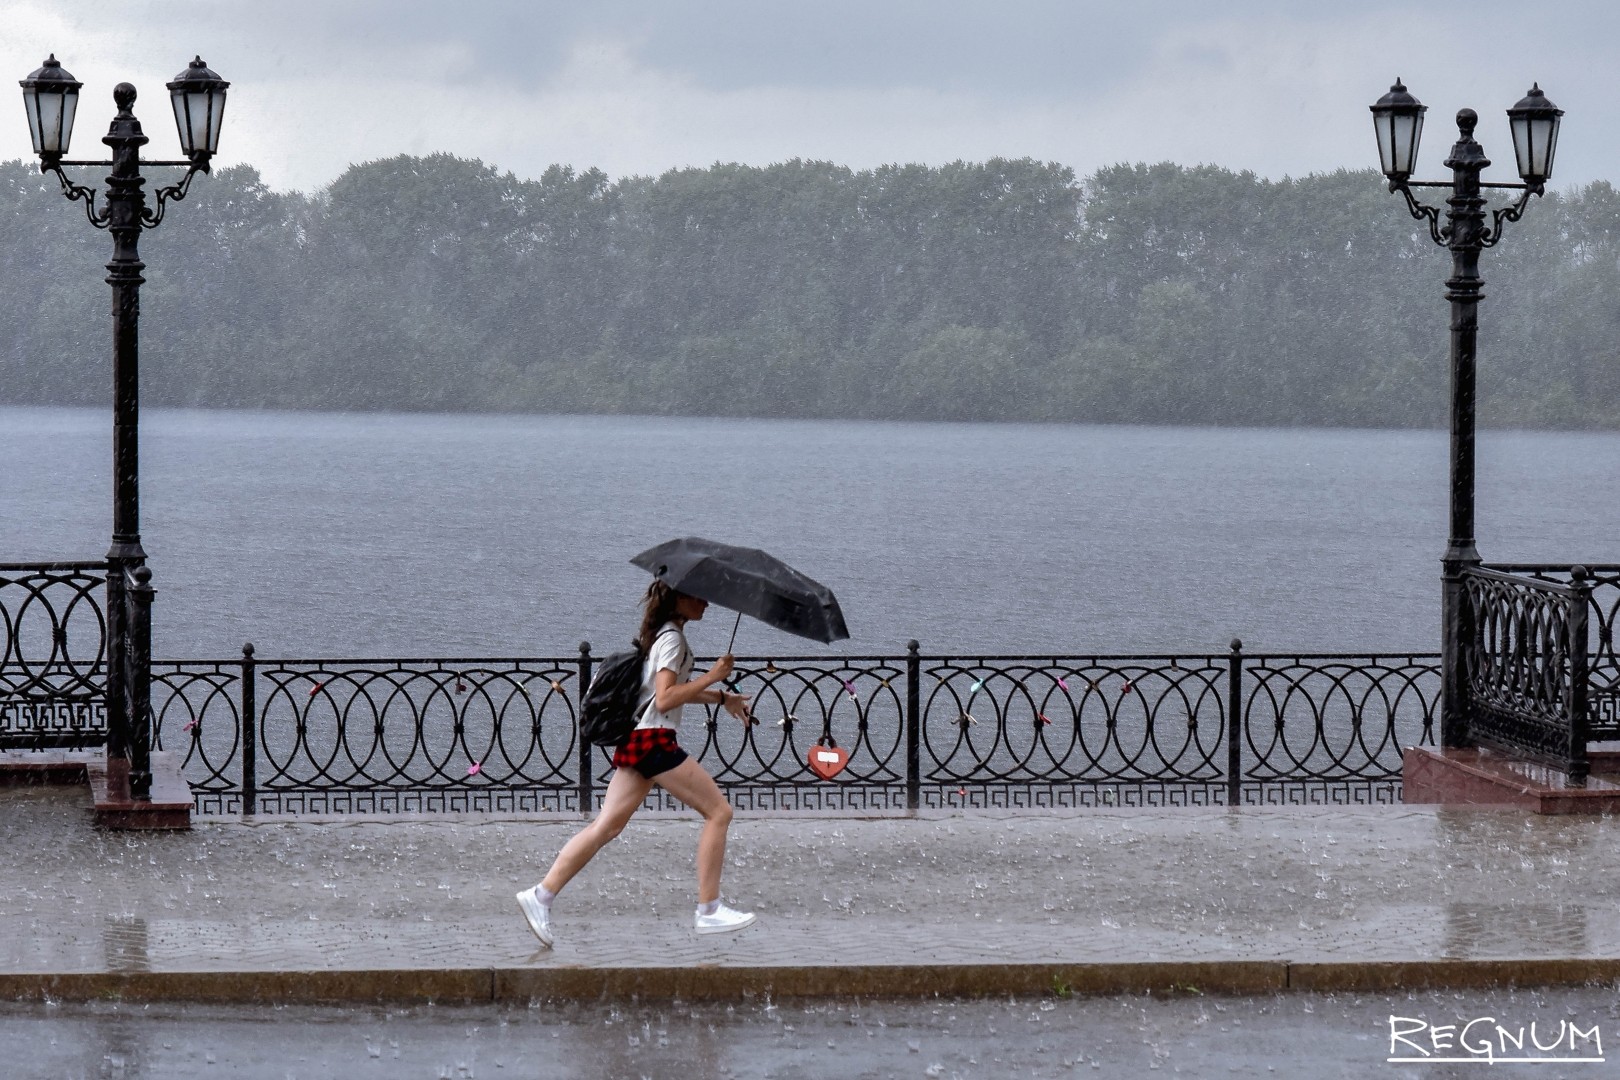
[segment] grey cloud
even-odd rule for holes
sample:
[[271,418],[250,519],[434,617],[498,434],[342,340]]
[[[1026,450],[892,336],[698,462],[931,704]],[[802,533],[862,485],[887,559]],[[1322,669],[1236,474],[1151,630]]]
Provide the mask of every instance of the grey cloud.
[[[375,71],[411,63],[423,45],[456,43],[471,57],[466,70],[442,75],[475,83],[530,84],[554,75],[576,42],[593,37],[617,41],[644,63],[709,88],[732,90],[769,86],[875,88],[899,86],[962,90],[1007,97],[1079,92],[1111,85],[1141,65],[1166,29],[1228,20],[1321,23],[1326,31],[1349,10],[1341,3],[1288,0],[1148,0],[1134,5],[1053,0],[947,3],[936,0],[824,0],[778,4],[752,0],[574,0],[490,0],[449,4],[438,0],[175,0],[150,12],[175,30],[202,25],[232,32],[251,48],[240,59],[247,69],[296,65],[300,70]],[[1376,0],[1355,6],[1355,15],[1386,15],[1394,39],[1413,4]],[[1469,4],[1472,21],[1487,24],[1514,9],[1503,0]],[[1615,22],[1608,5],[1575,3],[1560,11],[1566,16]],[[1188,63],[1220,63],[1218,52],[1193,50]]]
[[[762,161],[803,153],[854,161],[1028,153],[1067,160],[1081,168],[1111,160],[1205,159],[1280,175],[1366,162],[1366,106],[1399,74],[1431,108],[1432,140],[1444,141],[1447,118],[1462,104],[1495,114],[1491,148],[1502,145],[1500,114],[1535,78],[1569,114],[1560,165],[1562,182],[1615,175],[1613,40],[1620,39],[1620,6],[1609,0],[1573,0],[1524,19],[1521,5],[1503,0],[1340,0],[998,0],[573,0],[121,0],[112,19],[57,0],[37,0],[82,25],[139,24],[144,40],[174,42],[173,72],[197,50],[246,96],[256,88],[299,101],[302,111],[266,116],[266,144],[316,178],[341,167],[340,155],[451,149],[534,169],[544,153],[630,172],[719,159]],[[445,92],[450,85],[518,91],[555,80],[583,41],[612,41],[647,69],[699,88],[729,92],[730,102],[696,99],[692,124],[668,110],[681,91],[655,79],[627,85],[629,94],[665,92],[669,99],[624,107],[607,84],[589,87],[554,118],[526,112],[523,93],[490,94],[492,110],[513,109],[495,125],[471,132],[436,103],[468,107],[468,95]],[[1277,70],[1301,81],[1297,94],[1260,71],[1255,94],[1227,76],[1232,42],[1245,37],[1300,56],[1277,55]],[[345,112],[345,95],[385,79],[410,100],[393,102],[358,92],[354,115],[330,117],[287,84],[330,86],[334,112]],[[350,132],[350,141],[316,164],[302,139],[311,124]],[[749,91],[802,90],[782,97],[781,132],[749,102]],[[1297,74],[1301,55],[1331,59],[1321,86]],[[1200,117],[1196,128],[1171,113],[1183,106]],[[1136,104],[1120,93],[1123,86],[1140,86]],[[506,132],[544,132],[543,140],[502,135]],[[1150,69],[1164,86],[1141,86]],[[1241,60],[1254,78],[1252,48]],[[71,69],[71,45],[57,50]]]

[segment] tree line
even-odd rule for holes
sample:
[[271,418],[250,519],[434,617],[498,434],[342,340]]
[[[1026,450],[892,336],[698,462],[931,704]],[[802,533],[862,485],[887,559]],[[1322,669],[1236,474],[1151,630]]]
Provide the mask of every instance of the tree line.
[[[761,168],[730,164],[619,179],[557,165],[532,180],[443,154],[360,163],[316,194],[273,191],[246,165],[201,178],[160,228],[142,237],[143,402],[176,406],[704,414],[761,416],[1271,425],[1444,426],[1449,259],[1371,170],[1273,180],[1210,166],[1116,165],[1079,180],[1069,167],[1027,159],[862,170],[798,159]],[[1608,182],[1545,197],[1483,258],[1479,412],[1483,424],[1565,427],[1620,426],[1620,197]],[[0,163],[0,402],[104,405],[109,398],[109,291],[102,278],[111,246],[33,165]]]

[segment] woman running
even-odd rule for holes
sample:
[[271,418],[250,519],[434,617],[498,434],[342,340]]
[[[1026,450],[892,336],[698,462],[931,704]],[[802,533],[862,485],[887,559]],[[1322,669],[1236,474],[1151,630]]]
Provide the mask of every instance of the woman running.
[[699,935],[735,931],[754,923],[755,914],[727,908],[720,900],[720,880],[732,808],[708,772],[679,746],[676,737],[686,704],[722,705],[730,715],[749,724],[748,697],[725,689],[723,683],[733,670],[734,659],[728,652],[702,675],[692,678],[693,657],[684,634],[685,623],[701,620],[708,605],[706,600],[678,592],[656,579],[647,591],[638,641],[645,656],[636,728],[613,755],[614,772],[596,818],[566,843],[541,882],[515,896],[531,929],[545,947],[553,946],[551,907],[557,895],[600,849],[617,837],[656,784],[704,817],[696,855],[698,890],[695,929]]

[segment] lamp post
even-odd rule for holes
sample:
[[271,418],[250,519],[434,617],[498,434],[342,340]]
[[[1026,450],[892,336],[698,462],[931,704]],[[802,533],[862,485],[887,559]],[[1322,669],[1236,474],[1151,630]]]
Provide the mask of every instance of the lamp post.
[[[217,146],[228,84],[197,58],[168,85],[185,160],[144,162],[148,165],[186,167],[182,181],[153,191],[156,207],[147,205],[139,151],[148,141],[131,109],[137,95],[134,86],[121,82],[112,92],[118,111],[103,142],[111,149],[111,161],[67,161],[80,86],[53,56],[21,83],[32,139],[42,172],[55,174],[67,199],[82,202],[91,226],[111,232],[114,247],[106,280],[112,288],[113,356],[113,525],[107,577],[107,660],[108,774],[114,793],[139,801],[150,800],[150,608],[153,592],[140,536],[138,486],[139,351],[138,347],[139,291],[145,266],[138,254],[139,234],[160,224],[169,203],[184,199],[197,172],[208,172]],[[63,170],[66,166],[109,167],[102,208],[95,189],[72,182]]]
[[[1444,164],[1453,171],[1451,181],[1413,181],[1414,172],[1426,108],[1398,80],[1372,107],[1381,165],[1391,192],[1403,194],[1412,217],[1427,221],[1433,242],[1451,250],[1453,262],[1446,295],[1451,307],[1450,340],[1450,498],[1449,537],[1443,561],[1441,742],[1446,748],[1470,745],[1466,709],[1467,673],[1461,656],[1471,631],[1463,587],[1464,570],[1480,563],[1474,535],[1476,338],[1483,281],[1479,274],[1479,253],[1499,242],[1506,224],[1520,219],[1532,195],[1541,196],[1552,169],[1562,111],[1556,108],[1536,85],[1508,112],[1521,184],[1481,183],[1480,172],[1491,163],[1474,137],[1478,114],[1467,108],[1457,114],[1459,136]],[[1449,188],[1443,226],[1438,208],[1420,203],[1411,190],[1418,187]],[[1491,224],[1486,223],[1484,188],[1520,192],[1514,203],[1491,210]]]

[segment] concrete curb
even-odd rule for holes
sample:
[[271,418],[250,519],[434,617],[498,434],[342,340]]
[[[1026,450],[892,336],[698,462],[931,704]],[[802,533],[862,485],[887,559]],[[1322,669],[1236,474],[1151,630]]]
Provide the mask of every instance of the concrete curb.
[[446,1003],[643,1000],[740,1001],[770,998],[882,998],[1206,993],[1243,995],[1294,991],[1382,992],[1416,989],[1466,989],[1507,986],[1564,986],[1620,981],[1620,958],[1556,959],[1298,963],[1281,960],[1017,964],[677,967],[556,967],[270,971],[211,971],[0,974],[0,1000],[269,1004]]
[[1477,989],[1510,986],[1566,986],[1620,981],[1620,958],[1536,958],[1532,959],[1451,959],[1368,962],[1307,962],[1290,964],[1289,988],[1303,990],[1378,992],[1411,989]]
[[487,969],[410,970],[211,971],[0,974],[0,999],[30,1001],[75,1001],[116,1000],[136,1002],[306,1004],[341,1004],[367,1002],[474,1002],[491,1000],[491,971]]
[[1261,993],[1285,988],[1286,964],[1269,961],[1220,961],[1187,963],[865,965],[806,967],[620,968],[593,969],[535,968],[501,969],[494,972],[496,1001],[626,999],[739,1000],[754,997],[961,997],[1066,993],[1107,994],[1195,988],[1230,993]]

